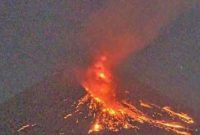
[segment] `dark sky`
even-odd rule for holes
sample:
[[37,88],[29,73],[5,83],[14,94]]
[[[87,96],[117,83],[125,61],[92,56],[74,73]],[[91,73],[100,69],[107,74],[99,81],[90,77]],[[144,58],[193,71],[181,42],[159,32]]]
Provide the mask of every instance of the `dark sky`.
[[[56,1],[52,0],[43,1],[37,0],[31,1],[19,0],[21,1],[11,0],[1,0],[0,3],[0,74],[0,102],[4,102],[16,94],[25,90],[43,80],[61,68],[69,67],[71,68],[75,65],[80,65],[86,62],[89,56],[86,48],[81,45],[80,34],[90,16],[96,12],[105,8],[106,2],[103,0],[87,0],[83,1],[77,0]],[[119,67],[121,73],[129,79],[133,76],[164,94],[170,97],[175,98],[179,101],[195,107],[200,104],[200,48],[200,5],[191,0],[191,7],[184,10],[172,20],[163,28],[159,30],[159,35],[150,43],[148,47],[142,50],[135,55],[131,55],[126,59],[122,63]]]
[[[60,66],[63,62],[73,63],[73,61],[79,61],[82,55],[78,43],[77,39],[78,35],[77,31],[79,31],[82,23],[89,13],[97,9],[101,4],[98,0],[90,2],[73,1],[59,1],[59,2],[50,0],[48,1],[39,1],[41,0],[28,1],[2,0],[0,3],[0,67],[0,102],[4,101],[17,93],[26,89],[33,85],[42,80],[54,71],[55,67],[59,64]],[[79,52],[80,56],[76,54]]]

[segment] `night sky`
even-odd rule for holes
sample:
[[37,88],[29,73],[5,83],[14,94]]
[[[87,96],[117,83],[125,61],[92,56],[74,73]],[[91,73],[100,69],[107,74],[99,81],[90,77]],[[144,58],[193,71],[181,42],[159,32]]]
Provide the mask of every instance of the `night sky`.
[[[49,0],[42,1],[38,0],[0,0],[0,88],[0,103],[2,104],[18,94],[25,91],[43,81],[50,78],[54,74],[61,70],[65,69],[70,71],[75,68],[87,65],[90,60],[91,54],[91,50],[95,50],[95,46],[90,48],[83,40],[82,33],[90,22],[91,16],[97,15],[109,5],[107,0],[61,0],[63,1]],[[181,104],[185,104],[195,111],[199,112],[200,108],[200,23],[200,2],[191,0],[188,7],[176,14],[176,16],[163,26],[159,28],[158,34],[147,43],[149,44],[136,53],[132,53],[117,66],[118,75],[127,80],[136,79],[140,81],[166,96]]]

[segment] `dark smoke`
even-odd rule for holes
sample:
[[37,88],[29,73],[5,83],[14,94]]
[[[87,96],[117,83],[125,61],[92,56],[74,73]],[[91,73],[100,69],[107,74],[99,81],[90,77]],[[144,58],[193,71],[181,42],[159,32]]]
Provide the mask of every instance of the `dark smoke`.
[[118,1],[112,0],[108,2],[107,1],[106,6],[91,15],[87,21],[84,29],[82,33],[81,39],[84,43],[86,48],[90,50],[90,58],[97,57],[100,55],[107,55],[111,63],[111,65],[115,65],[119,63],[130,54],[137,52],[149,45],[160,33],[160,29],[164,27],[171,21],[179,14],[184,10],[190,7],[189,1],[183,0],[148,0],[134,0]]

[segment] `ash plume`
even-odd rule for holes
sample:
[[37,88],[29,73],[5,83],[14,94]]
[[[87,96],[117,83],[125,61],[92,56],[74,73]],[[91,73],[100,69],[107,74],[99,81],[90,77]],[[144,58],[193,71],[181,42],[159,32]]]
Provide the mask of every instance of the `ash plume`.
[[119,63],[130,54],[133,54],[146,47],[155,39],[159,36],[160,30],[168,25],[171,21],[175,19],[178,14],[190,7],[192,2],[181,0],[173,1],[175,0],[165,0],[167,1],[159,0],[147,0],[149,1],[141,0],[134,0],[118,1],[112,0],[107,2],[105,6],[101,9],[93,13],[89,18],[85,24],[85,27],[82,32],[81,40],[83,40],[85,47],[90,50],[90,54],[92,57],[103,54],[107,55],[110,60],[110,65],[115,65]]

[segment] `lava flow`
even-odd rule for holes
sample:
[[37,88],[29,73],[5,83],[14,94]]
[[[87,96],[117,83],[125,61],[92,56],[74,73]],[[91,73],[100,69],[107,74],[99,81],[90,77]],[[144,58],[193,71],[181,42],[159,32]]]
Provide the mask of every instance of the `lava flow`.
[[[84,105],[88,105],[89,111],[91,116],[93,116],[94,120],[90,129],[87,133],[98,132],[104,130],[118,131],[123,128],[126,129],[131,128],[139,130],[138,124],[145,124],[159,128],[176,134],[183,135],[192,135],[191,131],[188,127],[194,123],[193,119],[188,115],[184,113],[178,113],[174,111],[170,107],[166,106],[164,107],[160,107],[156,105],[142,101],[140,101],[140,108],[151,109],[158,111],[155,113],[159,114],[159,117],[154,115],[149,115],[134,105],[131,104],[126,101],[118,99],[116,93],[116,88],[111,70],[107,67],[107,59],[104,55],[104,57],[99,57],[101,58],[86,70],[85,76],[82,82],[82,85],[85,89],[87,93],[85,96],[80,99],[78,103],[76,112],[80,110],[80,106]],[[70,114],[64,117],[73,116]],[[167,114],[168,119],[164,118]]]

